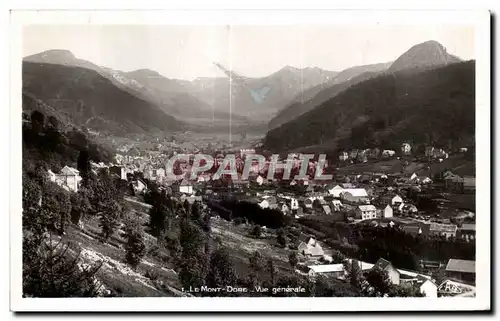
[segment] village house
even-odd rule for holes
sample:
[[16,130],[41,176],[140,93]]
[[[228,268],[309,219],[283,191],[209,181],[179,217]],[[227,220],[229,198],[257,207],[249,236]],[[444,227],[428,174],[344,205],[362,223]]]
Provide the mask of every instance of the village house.
[[425,150],[425,156],[427,157],[437,159],[435,158],[447,159],[449,155],[448,154],[447,152],[442,149],[433,147],[432,146],[428,146]]
[[49,179],[65,189],[75,192],[78,192],[80,182],[81,182],[82,178],[79,171],[76,169],[68,166],[64,166],[58,174],[54,174],[51,170],[48,174],[49,175]]
[[271,209],[275,209],[278,208],[278,205],[276,197],[272,196],[266,196],[268,195],[264,196],[262,201],[259,203],[257,204],[263,209],[267,209],[267,208]]
[[401,151],[403,155],[411,155],[411,145],[408,143],[403,143],[401,146]]
[[446,276],[450,278],[454,278],[459,280],[471,282],[475,282],[475,261],[468,260],[454,259],[449,259],[448,263],[445,270],[446,272]]
[[418,210],[416,206],[412,204],[406,204],[402,203],[398,206],[398,210],[400,213],[407,214],[414,214],[418,213]]
[[299,203],[297,199],[293,197],[292,197],[288,199],[289,202],[289,206],[291,210],[295,210],[299,209]]
[[396,195],[391,198],[391,205],[397,207],[401,204],[403,203],[403,199],[398,195]]
[[343,193],[341,195],[341,199],[352,203],[365,203],[365,204],[370,201],[369,200],[367,192],[364,188],[354,188],[350,189],[344,189]]
[[404,232],[412,235],[415,236],[421,235],[423,231],[419,225],[402,225],[400,229]]
[[339,211],[341,210],[343,206],[340,200],[338,200],[334,199],[333,201],[332,199],[332,205],[333,211]]
[[471,241],[475,239],[476,229],[475,224],[470,224],[464,223],[457,231],[457,238],[462,239],[467,241]]
[[280,202],[279,207],[280,211],[286,214],[286,213],[290,212],[290,209],[286,203],[287,202]]
[[313,237],[301,233],[298,238],[298,243],[299,241],[297,248],[299,253],[304,255],[308,257],[319,258],[323,256],[324,254],[322,247],[319,244]]
[[328,188],[328,193],[334,197],[336,198],[340,198],[341,194],[344,190],[344,188],[338,185],[337,185],[333,187],[329,189]]
[[429,235],[432,236],[442,236],[446,238],[455,237],[456,237],[457,227],[456,225],[452,224],[448,224],[430,223],[429,226]]
[[108,168],[110,174],[114,174],[118,177],[123,180],[127,180],[126,171],[126,169],[122,166],[117,165],[113,165]]
[[135,192],[137,193],[141,193],[147,189],[147,186],[145,182],[140,179],[138,179],[134,181],[133,180],[132,185],[133,187]]
[[331,214],[332,211],[331,210],[330,206],[327,204],[323,204],[322,207],[324,214],[327,215]]
[[373,269],[378,269],[382,271],[386,271],[388,276],[391,283],[395,285],[399,285],[400,283],[400,272],[388,261],[382,258],[379,258],[373,267]]
[[392,218],[393,216],[393,211],[392,207],[388,204],[381,212],[381,218]]
[[416,277],[412,277],[408,279],[403,278],[402,272],[400,280],[401,281],[401,285],[406,286],[410,286],[416,288],[422,294],[426,297],[437,298],[438,296],[438,288],[436,284],[432,279],[418,275]]
[[440,284],[437,289],[438,293],[438,297],[451,297],[455,296],[468,297],[475,297],[475,287],[469,284],[464,283],[449,279],[447,279]]
[[330,264],[318,265],[308,266],[309,271],[308,272],[308,276],[313,279],[317,276],[320,275],[331,277],[339,278],[343,278],[345,273],[343,264],[341,263],[339,264]]
[[349,156],[347,152],[341,152],[339,156],[339,160],[342,161],[347,161],[349,158]]
[[193,187],[191,183],[186,179],[184,179],[180,182],[176,181],[176,182],[172,184],[172,188],[173,192],[176,192],[188,194],[193,194]]
[[371,219],[375,219],[377,215],[376,214],[376,210],[375,206],[371,205],[359,205],[356,209],[356,218],[363,220]]
[[382,152],[382,156],[385,157],[392,157],[396,155],[394,154],[396,154],[394,150],[383,150]]

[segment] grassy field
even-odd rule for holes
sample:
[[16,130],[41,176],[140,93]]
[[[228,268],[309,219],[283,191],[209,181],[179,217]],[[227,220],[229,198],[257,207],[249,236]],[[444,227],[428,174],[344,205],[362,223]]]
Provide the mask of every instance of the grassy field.
[[[104,243],[100,241],[100,229],[97,218],[86,222],[84,228],[80,229],[74,226],[69,226],[62,241],[69,244],[71,250],[79,254],[85,264],[103,264],[95,277],[103,284],[104,289],[108,290],[112,296],[143,297],[172,296],[185,296],[179,290],[181,286],[171,264],[160,259],[169,255],[160,248],[156,253],[149,250],[135,272],[124,262],[125,252],[123,247],[125,242],[121,235],[121,229],[114,233],[108,242]],[[132,210],[132,214],[142,223],[147,221],[147,207],[142,207],[136,203],[132,206],[137,209]],[[156,249],[156,239],[148,234],[144,233],[147,250]]]
[[[270,258],[274,261],[275,265],[279,270],[281,274],[290,274],[292,271],[288,261],[288,256],[291,250],[285,249],[278,245],[274,234],[264,232],[261,238],[256,238],[249,235],[252,230],[252,226],[247,224],[243,224],[236,226],[231,222],[226,221],[222,219],[212,219],[212,226],[211,236],[219,241],[224,246],[228,247],[237,271],[240,276],[246,275],[250,272],[249,267],[249,257],[256,251],[262,254],[266,261]],[[265,272],[262,276],[265,276]]]
[[[144,230],[144,235],[147,253],[136,270],[132,270],[124,261],[126,252],[124,248],[125,241],[119,228],[106,243],[101,242],[100,237],[101,229],[97,218],[93,218],[85,222],[83,229],[73,226],[68,226],[66,233],[62,238],[63,242],[68,244],[73,253],[80,253],[80,258],[87,264],[103,264],[95,277],[102,285],[107,295],[127,297],[188,296],[180,291],[181,285],[167,251],[157,246],[157,240]],[[212,218],[211,223],[211,231],[210,236],[220,246],[227,247],[238,274],[243,279],[250,273],[249,257],[256,251],[262,254],[265,260],[271,258],[274,262],[280,276],[292,274],[292,270],[288,262],[288,256],[291,250],[283,248],[277,244],[275,234],[263,232],[261,239],[250,236],[253,226],[245,224],[235,225],[222,219]],[[130,215],[144,227],[150,219],[148,213],[150,206],[133,198],[125,198],[131,212]],[[264,270],[260,275],[261,281],[269,278],[268,272]]]
[[475,176],[475,165],[474,161],[468,160],[461,154],[453,155],[439,163],[440,162],[434,162],[430,165],[426,162],[408,161],[409,164],[403,168],[404,159],[390,158],[392,159],[371,161],[364,163],[354,164],[338,168],[338,172],[344,174],[353,173],[380,172],[390,174],[394,174],[398,173],[409,174],[415,173],[421,176],[435,175],[446,170],[450,170],[458,175],[462,175]]

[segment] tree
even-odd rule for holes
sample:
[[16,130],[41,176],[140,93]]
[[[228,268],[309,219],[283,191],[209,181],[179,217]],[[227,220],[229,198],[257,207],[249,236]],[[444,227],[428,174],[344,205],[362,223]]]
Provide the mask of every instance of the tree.
[[350,262],[345,260],[344,265],[344,269],[346,272],[346,279],[349,280],[350,284],[354,287],[359,289],[361,287],[362,279],[362,275],[360,266],[358,261],[356,260],[351,260]]
[[[72,256],[68,250],[70,245],[64,244],[60,241],[57,243],[49,238],[46,238],[34,248],[35,250],[30,252],[30,256],[23,256],[23,297],[94,297],[98,296],[100,289],[100,283],[94,278],[101,265],[96,265],[90,266],[82,265],[78,255]],[[23,247],[32,244],[23,242]],[[25,238],[28,237],[25,233]]]
[[253,229],[251,234],[257,238],[260,238],[262,233],[262,229],[260,225],[255,225]]
[[208,259],[207,254],[205,251],[205,238],[203,233],[197,225],[196,225],[185,216],[180,223],[180,238],[179,238],[182,249],[182,253],[178,268],[179,268],[179,278],[184,288],[195,287],[200,287],[205,284],[206,274],[207,276]]
[[158,237],[165,232],[166,228],[168,212],[164,199],[162,199],[155,201],[150,211],[150,218],[149,225],[151,232],[152,236]]
[[338,250],[334,250],[332,254],[332,262],[333,264],[337,264],[344,263],[344,262],[347,258],[346,256],[339,251]]
[[282,228],[278,230],[277,237],[277,241],[280,246],[284,248],[286,247],[287,243],[287,241],[285,233],[283,229]]
[[267,262],[267,270],[269,274],[270,278],[271,287],[274,287],[275,284],[277,279],[278,273],[278,271],[275,265],[273,260],[270,257]]
[[146,247],[144,243],[142,231],[136,222],[129,222],[126,227],[125,230],[126,245],[125,246],[126,253],[125,260],[133,269],[137,268],[142,259],[145,254]]
[[250,268],[250,272],[248,278],[252,288],[253,287],[257,286],[260,282],[259,281],[259,275],[264,269],[264,259],[260,252],[256,251],[249,257]]
[[40,134],[43,131],[45,119],[45,115],[39,111],[38,110],[34,110],[31,114],[31,118],[30,116],[31,121],[31,125],[33,130],[36,134]]
[[106,242],[114,232],[118,226],[121,215],[122,210],[119,204],[115,200],[111,200],[103,205],[102,211],[100,215],[100,226],[102,230],[101,235],[103,242]]
[[205,214],[201,223],[201,227],[205,233],[210,233],[211,229],[211,225],[210,216],[207,214]]
[[79,224],[83,222],[85,218],[92,210],[92,204],[90,204],[90,190],[82,186],[78,191],[79,192],[71,194],[71,220],[73,224]]
[[291,269],[295,269],[295,268],[298,263],[298,260],[296,251],[292,251],[289,255],[288,257],[290,266],[293,268]]
[[[224,288],[227,286],[234,286],[237,280],[237,276],[235,268],[228,251],[226,248],[219,248],[213,252],[210,257],[210,265],[206,281],[207,281],[207,286],[215,288],[219,287]],[[230,295],[230,293],[222,292]]]
[[[194,202],[191,207],[191,219],[200,226],[202,225],[202,214],[199,203],[198,202]],[[188,207],[189,209],[189,206]]]
[[182,249],[179,239],[176,235],[169,233],[168,232],[165,236],[166,249],[169,251],[169,256],[170,254],[171,262],[176,266],[180,265],[179,264],[181,259]]
[[66,224],[69,220],[71,209],[71,202],[69,193],[55,183],[49,182],[43,186],[43,195],[39,201],[44,211],[47,215],[47,223],[52,231],[57,231],[60,233],[64,233]]
[[373,268],[366,274],[366,281],[372,286],[376,296],[383,296],[389,293],[391,289],[391,283],[389,279],[387,271],[377,268]]
[[82,178],[82,182],[84,186],[87,185],[88,180],[91,172],[91,168],[89,154],[87,150],[81,150],[78,157],[77,164],[77,168]]

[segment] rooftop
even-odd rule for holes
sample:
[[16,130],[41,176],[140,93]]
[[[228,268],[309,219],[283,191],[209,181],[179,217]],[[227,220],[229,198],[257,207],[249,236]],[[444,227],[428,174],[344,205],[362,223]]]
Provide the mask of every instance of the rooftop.
[[344,193],[348,193],[355,197],[367,197],[368,195],[365,189],[363,188],[350,188],[348,189],[344,189]]
[[450,259],[446,267],[446,271],[456,272],[471,273],[475,273],[475,261],[468,260],[454,259]]
[[344,267],[342,263],[338,264],[318,265],[309,266],[307,267],[317,273],[321,273],[338,272],[342,272],[344,269]]
[[359,205],[358,207],[360,210],[364,212],[365,211],[376,211],[376,209],[374,205]]
[[456,225],[448,224],[430,223],[430,227],[429,225],[430,231],[449,232],[456,232],[457,228],[457,226]]
[[461,225],[460,230],[462,230],[475,231],[476,229],[476,225],[474,224],[462,224],[462,227]]

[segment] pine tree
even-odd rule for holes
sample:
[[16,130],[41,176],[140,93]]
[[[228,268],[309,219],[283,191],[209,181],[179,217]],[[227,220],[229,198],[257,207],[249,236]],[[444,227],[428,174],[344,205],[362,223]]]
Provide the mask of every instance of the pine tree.
[[[237,280],[237,276],[235,268],[230,256],[228,250],[224,248],[219,248],[215,251],[214,251],[210,257],[210,265],[206,281],[208,287],[219,287],[224,288],[227,286],[235,286]],[[231,293],[226,293],[227,295],[231,295]]]
[[294,251],[293,251],[289,254],[288,259],[289,257],[289,263],[292,268],[292,269],[296,269],[295,268],[298,263],[297,253]]
[[125,260],[134,270],[138,266],[145,254],[146,250],[146,246],[145,246],[142,232],[137,224],[132,223],[128,223],[126,227],[125,232],[126,243],[125,247],[126,253]]
[[250,285],[252,288],[260,284],[259,276],[260,274],[264,269],[264,259],[260,252],[256,251],[249,257],[250,268],[250,272],[248,277],[248,281]]
[[275,265],[273,260],[270,257],[267,262],[267,270],[269,274],[270,278],[271,287],[274,287],[276,283],[278,274],[278,271]]
[[87,150],[81,150],[77,161],[77,168],[82,178],[82,183],[85,187],[88,183],[88,180],[90,176],[91,170],[90,159],[89,154]]
[[204,234],[197,225],[195,225],[192,221],[185,217],[182,220],[180,224],[180,235],[179,239],[182,249],[181,259],[179,265],[179,278],[184,288],[195,287],[200,287],[205,284],[206,274],[207,276],[208,260],[207,253],[205,253],[205,244],[206,242]]
[[179,267],[180,262],[182,253],[182,248],[178,237],[177,236],[170,233],[169,233],[165,235],[165,240],[166,248],[169,252],[170,259],[173,264],[177,267]]
[[[23,244],[23,248],[27,246],[32,246],[29,252],[29,256],[23,255],[23,297],[93,297],[98,296],[102,287],[95,277],[101,265],[88,266],[82,263],[78,255],[74,256],[69,250],[69,245],[58,242],[54,242],[49,235],[42,240],[38,245],[28,242]],[[27,232],[25,239],[30,237]]]
[[284,248],[286,247],[287,243],[287,241],[284,230],[283,229],[279,229],[277,235],[277,240],[278,244]]
[[350,284],[354,287],[358,289],[361,287],[362,279],[361,269],[359,265],[359,262],[355,260],[351,260],[351,262],[347,261],[344,262],[344,269],[346,272],[346,279],[349,280]]
[[119,224],[119,220],[121,216],[121,212],[122,210],[119,204],[115,201],[107,201],[103,206],[102,211],[100,215],[100,226],[102,230],[101,232],[102,242],[106,242],[116,230]]
[[159,201],[154,203],[150,211],[150,220],[149,224],[152,236],[158,237],[166,231],[167,224],[168,210],[166,206],[163,201]]

